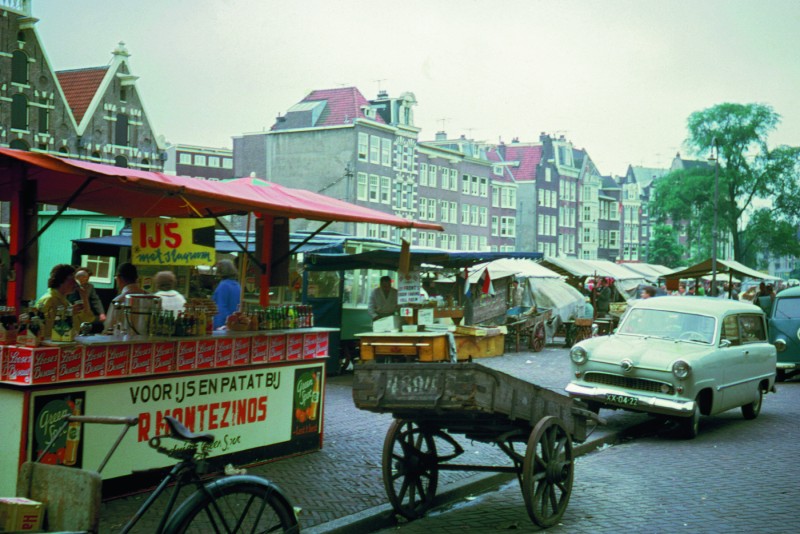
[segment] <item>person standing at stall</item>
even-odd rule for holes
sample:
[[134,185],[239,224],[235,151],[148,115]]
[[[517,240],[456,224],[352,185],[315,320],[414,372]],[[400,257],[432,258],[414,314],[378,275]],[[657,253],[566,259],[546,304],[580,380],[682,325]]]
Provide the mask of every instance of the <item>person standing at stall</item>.
[[157,291],[153,294],[160,297],[160,306],[162,310],[171,311],[175,317],[176,315],[184,310],[186,301],[185,297],[175,289],[177,282],[175,274],[171,271],[161,271],[156,274],[154,278],[154,285]]
[[83,299],[81,295],[84,291],[87,295],[90,308],[95,317],[95,321],[104,322],[106,318],[105,310],[93,284],[89,283],[91,272],[85,268],[79,268],[75,273],[75,278],[77,285],[76,289],[68,298],[72,303]]
[[595,306],[598,319],[609,316],[611,296],[611,290],[608,284],[608,280],[605,278],[600,278],[599,283],[596,289]]
[[147,292],[138,285],[138,270],[132,263],[123,263],[119,265],[115,278],[115,282],[120,292],[112,301],[107,314],[104,326],[106,332],[110,332],[114,330],[114,325],[118,323],[123,324],[123,317],[121,307],[125,302],[125,297],[130,294],[147,294]]
[[237,311],[239,306],[241,295],[241,286],[237,280],[238,275],[238,271],[232,261],[228,260],[220,260],[216,266],[216,274],[221,279],[213,294],[213,299],[217,306],[217,313],[213,319],[213,328],[216,329],[225,326],[227,317]]
[[71,307],[74,330],[79,330],[81,322],[90,322],[95,318],[90,309],[87,292],[81,291],[81,299],[72,304],[68,300],[67,296],[72,294],[76,289],[75,268],[67,264],[60,264],[53,267],[50,273],[48,281],[48,292],[37,300],[36,307],[44,317],[44,323],[42,331],[43,338],[50,338],[56,317],[61,308],[65,314],[67,309]]
[[368,304],[368,312],[373,321],[385,317],[393,315],[397,309],[398,305],[398,297],[397,290],[391,287],[392,279],[388,276],[381,276],[378,288],[374,289],[370,296]]

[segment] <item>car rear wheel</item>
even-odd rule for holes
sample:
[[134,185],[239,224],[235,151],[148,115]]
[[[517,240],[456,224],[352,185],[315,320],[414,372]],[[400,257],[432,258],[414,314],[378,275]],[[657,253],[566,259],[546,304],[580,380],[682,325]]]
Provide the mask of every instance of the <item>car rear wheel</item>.
[[787,376],[786,371],[783,369],[778,369],[776,375],[776,381],[779,382],[783,382],[786,380]]
[[756,398],[752,403],[744,405],[741,408],[744,419],[750,420],[755,419],[759,414],[761,409],[763,398],[763,390],[759,389]]

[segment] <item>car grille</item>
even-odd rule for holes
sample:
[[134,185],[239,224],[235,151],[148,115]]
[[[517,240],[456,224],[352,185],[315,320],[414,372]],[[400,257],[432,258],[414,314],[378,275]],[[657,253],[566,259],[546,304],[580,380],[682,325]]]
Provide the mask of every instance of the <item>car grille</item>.
[[674,394],[674,388],[669,384],[661,382],[643,379],[603,373],[591,372],[584,376],[584,381],[639,391],[645,391],[657,393],[664,393],[661,386],[665,385],[669,388],[666,394]]

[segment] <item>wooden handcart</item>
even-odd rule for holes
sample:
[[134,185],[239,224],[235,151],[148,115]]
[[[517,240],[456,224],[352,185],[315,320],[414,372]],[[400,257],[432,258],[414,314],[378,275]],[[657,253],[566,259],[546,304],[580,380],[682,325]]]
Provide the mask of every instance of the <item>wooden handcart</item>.
[[[354,374],[353,397],[357,408],[381,413],[390,412],[395,418],[385,438],[382,465],[384,485],[390,502],[398,514],[410,519],[421,517],[432,506],[437,488],[439,471],[486,471],[515,473],[520,483],[529,516],[538,526],[547,527],[557,524],[566,509],[572,489],[574,467],[573,440],[586,440],[587,420],[603,422],[581,402],[515,377],[476,363],[407,364],[365,364],[357,367]],[[464,465],[450,462],[464,453],[462,446],[452,437],[462,433],[467,439],[497,445],[511,460],[511,466]]]
[[519,352],[522,345],[526,342],[529,349],[535,352],[539,352],[544,348],[546,341],[545,323],[551,319],[553,312],[549,309],[539,309],[533,312],[525,311],[518,307],[510,309],[507,315],[506,327],[508,331],[506,342],[509,348],[513,345],[515,352]]

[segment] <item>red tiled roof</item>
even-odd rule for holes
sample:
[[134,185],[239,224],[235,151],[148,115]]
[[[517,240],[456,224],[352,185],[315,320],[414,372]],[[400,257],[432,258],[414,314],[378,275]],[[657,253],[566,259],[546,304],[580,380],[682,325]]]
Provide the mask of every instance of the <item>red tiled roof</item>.
[[56,74],[69,106],[78,125],[81,121],[107,72],[110,67],[106,66],[56,72]]
[[[535,181],[536,175],[536,168],[540,162],[542,157],[542,145],[538,144],[534,145],[524,144],[509,144],[505,146],[505,156],[502,161],[511,162],[518,162],[520,165],[510,165],[506,167],[511,173],[517,182],[524,181]],[[488,153],[490,159],[494,161],[501,161],[496,149],[494,149]]]
[[[313,91],[302,100],[305,102],[327,100],[327,109],[326,109],[315,126],[327,126],[347,124],[351,124],[354,118],[366,118],[361,106],[369,105],[368,101],[360,92],[356,87],[343,88],[320,90]],[[380,115],[376,115],[375,122],[385,123]]]

